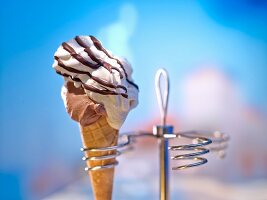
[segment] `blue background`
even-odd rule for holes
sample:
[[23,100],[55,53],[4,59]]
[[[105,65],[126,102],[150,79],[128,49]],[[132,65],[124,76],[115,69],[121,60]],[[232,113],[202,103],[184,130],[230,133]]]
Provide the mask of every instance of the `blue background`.
[[203,65],[211,65],[229,75],[240,87],[245,101],[265,114],[267,110],[267,5],[266,1],[115,1],[17,1],[3,1],[0,10],[0,41],[0,171],[0,199],[33,199],[40,198],[60,188],[79,177],[80,172],[74,170],[81,165],[79,148],[81,144],[77,125],[67,115],[60,96],[60,90],[64,80],[52,70],[53,54],[61,43],[70,39],[77,35],[94,35],[101,40],[106,48],[117,54],[127,56],[132,63],[134,70],[133,78],[140,86],[140,104],[128,117],[122,130],[131,130],[157,113],[155,97],[153,87],[153,79],[157,68],[163,66],[169,71],[172,85],[172,90],[170,106],[172,115],[179,113],[180,94],[178,90],[180,82],[184,76]]

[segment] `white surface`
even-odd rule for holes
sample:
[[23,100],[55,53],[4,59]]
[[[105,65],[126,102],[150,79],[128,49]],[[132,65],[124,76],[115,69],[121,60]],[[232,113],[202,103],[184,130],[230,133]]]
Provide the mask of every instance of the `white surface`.
[[[242,183],[224,183],[212,178],[201,176],[183,175],[178,179],[176,175],[176,180],[172,179],[171,182],[171,200],[180,200],[178,199],[187,200],[267,200],[267,180],[258,180]],[[144,178],[139,180],[129,177],[129,179],[124,179],[116,180],[114,188],[113,200],[143,200],[158,199],[158,194],[157,177],[149,179]],[[76,182],[71,184],[62,190],[48,197],[44,198],[44,200],[84,200],[93,199],[88,177],[84,177]]]

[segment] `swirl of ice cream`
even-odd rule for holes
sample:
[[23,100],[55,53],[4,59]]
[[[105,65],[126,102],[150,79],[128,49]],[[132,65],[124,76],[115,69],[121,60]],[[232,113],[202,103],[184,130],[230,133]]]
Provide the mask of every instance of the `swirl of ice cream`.
[[110,52],[103,48],[102,44],[94,36],[76,36],[75,38],[67,42],[63,42],[54,55],[55,60],[53,66],[57,73],[65,78],[65,85],[69,82],[73,82],[77,88],[82,87],[90,99],[96,103],[103,104],[106,112],[109,125],[115,129],[119,129],[125,120],[129,111],[138,105],[138,86],[133,81],[131,77],[132,73],[132,69],[130,63],[125,59],[113,56]]

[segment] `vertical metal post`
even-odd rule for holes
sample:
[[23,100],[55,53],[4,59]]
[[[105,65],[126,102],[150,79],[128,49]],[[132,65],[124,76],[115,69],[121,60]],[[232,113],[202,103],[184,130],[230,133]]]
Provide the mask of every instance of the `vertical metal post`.
[[168,153],[168,142],[166,139],[162,138],[160,140],[160,189],[161,187],[160,194],[160,200],[169,200],[169,170],[168,172],[169,168]]
[[171,126],[155,126],[153,131],[154,135],[158,136],[159,138],[159,144],[160,164],[160,200],[169,200],[169,163],[168,144],[168,139],[164,138],[164,134],[172,134],[173,132],[173,127]]
[[[166,126],[166,120],[168,104],[169,94],[169,79],[167,71],[164,69],[159,69],[156,74],[155,79],[155,84],[156,94],[160,110],[161,120],[161,125],[159,126],[155,126],[153,129],[153,134],[157,136],[159,139],[160,162],[160,200],[169,200],[169,165],[168,144],[168,140],[163,136],[166,134],[172,134],[173,132],[173,127],[171,126]],[[163,89],[161,86],[161,81],[165,82],[164,87]]]

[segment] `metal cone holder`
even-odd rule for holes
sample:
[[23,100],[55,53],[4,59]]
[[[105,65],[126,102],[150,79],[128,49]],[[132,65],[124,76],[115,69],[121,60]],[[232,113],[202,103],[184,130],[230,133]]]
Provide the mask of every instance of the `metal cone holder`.
[[[153,132],[149,133],[141,131],[137,132],[133,132],[126,134],[122,134],[119,138],[118,145],[102,148],[95,149],[83,147],[80,151],[87,152],[105,152],[115,150],[114,154],[103,156],[83,157],[83,161],[94,160],[101,160],[115,158],[123,153],[132,149],[133,148],[133,144],[136,138],[147,137],[153,137],[159,141],[160,181],[160,200],[169,200],[169,159],[176,161],[192,161],[188,164],[180,165],[171,168],[174,170],[181,170],[202,165],[207,163],[207,159],[201,156],[210,152],[216,152],[222,159],[225,155],[225,151],[229,137],[225,134],[218,131],[210,132],[212,131],[188,131],[173,133],[173,126],[166,125],[166,120],[168,103],[169,93],[169,79],[167,71],[164,69],[159,69],[156,74],[155,81],[155,85],[158,103],[159,104],[161,119],[161,125],[157,125],[153,127]],[[84,171],[99,170],[103,170],[107,168],[112,168],[119,164],[116,160],[114,163],[102,166],[86,167]],[[182,145],[169,146],[169,140],[178,140],[182,138],[189,139],[193,143]],[[179,154],[169,157],[169,151],[174,152],[182,152],[186,151],[190,153]],[[161,81],[165,81],[165,87],[162,93]]]

